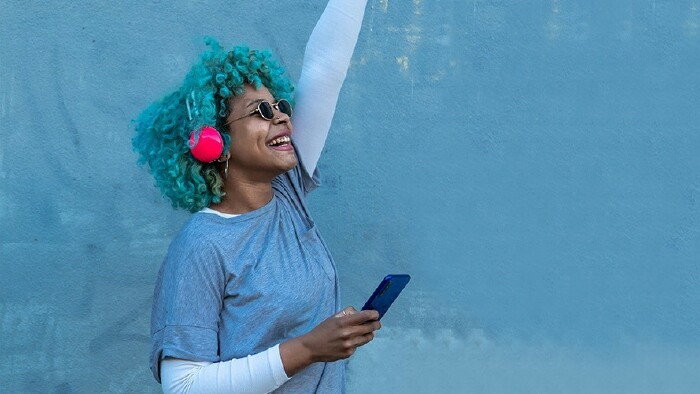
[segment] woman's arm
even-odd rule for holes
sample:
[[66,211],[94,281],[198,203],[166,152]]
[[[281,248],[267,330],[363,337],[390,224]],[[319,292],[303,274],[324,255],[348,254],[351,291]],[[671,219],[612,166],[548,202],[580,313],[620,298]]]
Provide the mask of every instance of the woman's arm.
[[301,74],[297,87],[296,104],[294,120],[294,142],[308,175],[312,176],[319,159],[329,131],[339,93],[346,75],[362,23],[367,0],[330,0],[312,33],[306,47]]
[[358,312],[353,307],[348,307],[315,327],[311,332],[270,348],[263,352],[244,358],[214,363],[193,361],[173,358],[166,358],[160,361],[160,373],[162,387],[164,394],[212,394],[221,393],[250,394],[267,393],[276,389],[300,371],[315,362],[330,362],[350,357],[357,348],[366,344],[374,338],[374,331],[381,328],[378,312],[370,310]]

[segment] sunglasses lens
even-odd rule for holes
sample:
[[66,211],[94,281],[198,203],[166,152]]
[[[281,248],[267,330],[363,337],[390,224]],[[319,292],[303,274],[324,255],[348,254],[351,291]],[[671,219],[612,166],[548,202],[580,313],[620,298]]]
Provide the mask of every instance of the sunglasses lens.
[[269,102],[265,101],[262,101],[258,106],[259,111],[261,116],[265,119],[270,121],[273,117],[273,110],[272,106]]
[[292,108],[290,104],[287,100],[283,99],[282,99],[278,101],[277,106],[280,112],[284,113],[290,117],[292,116]]

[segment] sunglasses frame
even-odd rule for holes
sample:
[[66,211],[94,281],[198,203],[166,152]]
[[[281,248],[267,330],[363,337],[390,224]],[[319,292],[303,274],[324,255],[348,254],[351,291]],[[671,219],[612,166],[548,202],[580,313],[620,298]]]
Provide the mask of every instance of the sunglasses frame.
[[260,108],[263,103],[266,103],[271,106],[272,109],[276,109],[278,111],[287,114],[280,110],[279,107],[280,102],[286,102],[289,108],[290,112],[291,113],[286,115],[290,117],[292,116],[292,110],[291,103],[285,99],[281,99],[274,103],[270,103],[269,101],[265,100],[260,101],[256,107],[253,111],[245,115],[227,122],[224,124],[225,126],[242,119],[253,115],[257,113],[262,118],[266,120],[271,121],[274,117],[274,111],[273,113],[273,117],[269,118],[265,117],[262,112]]

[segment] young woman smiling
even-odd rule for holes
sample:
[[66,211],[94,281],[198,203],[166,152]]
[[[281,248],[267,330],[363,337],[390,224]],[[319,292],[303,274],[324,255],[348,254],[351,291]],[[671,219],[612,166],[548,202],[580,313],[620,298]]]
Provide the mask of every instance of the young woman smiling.
[[344,392],[345,362],[357,348],[371,341],[380,326],[377,311],[356,311],[352,306],[341,310],[336,266],[308,211],[305,197],[320,184],[316,165],[322,151],[363,18],[367,0],[330,0],[307,43],[297,94],[278,63],[268,53],[241,46],[225,52],[214,40],[186,77],[180,88],[153,104],[140,115],[132,145],[155,178],[157,186],[176,208],[185,208],[195,213],[172,241],[158,276],[153,300],[151,369],[166,393],[264,393],[268,392],[329,393]]

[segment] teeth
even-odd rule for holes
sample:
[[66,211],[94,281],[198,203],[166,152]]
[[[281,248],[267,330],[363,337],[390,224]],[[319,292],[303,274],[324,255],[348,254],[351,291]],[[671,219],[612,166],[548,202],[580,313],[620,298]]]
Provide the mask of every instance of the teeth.
[[272,146],[274,146],[283,144],[291,142],[289,136],[282,136],[284,137],[280,137],[272,141],[267,145]]

